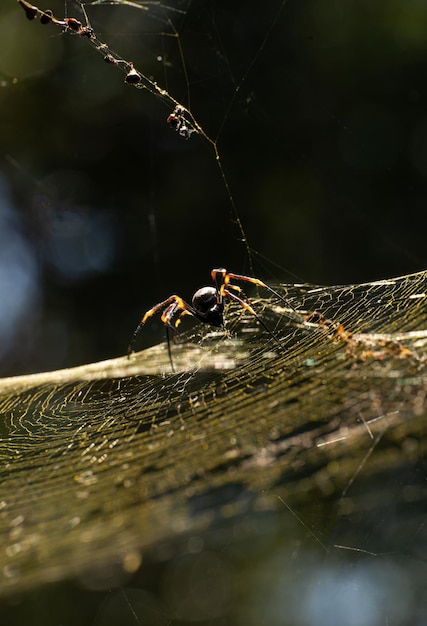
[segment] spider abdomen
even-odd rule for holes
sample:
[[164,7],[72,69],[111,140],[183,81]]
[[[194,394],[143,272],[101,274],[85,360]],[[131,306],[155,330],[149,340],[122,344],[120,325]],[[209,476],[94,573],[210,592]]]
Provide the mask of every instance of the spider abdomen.
[[220,328],[223,324],[223,318],[224,306],[223,299],[218,295],[218,291],[213,287],[206,286],[196,291],[192,299],[192,305],[198,319],[203,322]]

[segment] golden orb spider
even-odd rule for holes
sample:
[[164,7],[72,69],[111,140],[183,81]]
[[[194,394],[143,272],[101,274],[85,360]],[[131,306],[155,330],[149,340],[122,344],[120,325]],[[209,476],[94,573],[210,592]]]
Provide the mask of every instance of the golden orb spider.
[[294,309],[280,294],[259,279],[232,273],[223,268],[219,268],[211,270],[211,275],[214,286],[206,286],[199,289],[193,294],[191,306],[178,295],[172,295],[165,300],[157,304],[145,313],[134,332],[127,353],[129,357],[132,352],[135,342],[142,328],[151,316],[161,311],[161,320],[166,327],[169,357],[173,368],[168,329],[171,328],[175,334],[183,316],[190,315],[202,322],[215,327],[222,327],[224,323],[224,309],[227,301],[233,301],[237,303],[254,316],[281,348],[282,345],[277,337],[263,321],[254,309],[251,302],[240,287],[231,283],[232,280],[245,281],[266,289],[285,303],[288,308]]

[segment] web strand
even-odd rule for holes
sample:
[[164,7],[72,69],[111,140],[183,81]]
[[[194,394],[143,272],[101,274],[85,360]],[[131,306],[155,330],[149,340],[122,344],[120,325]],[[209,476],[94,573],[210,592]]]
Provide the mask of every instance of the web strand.
[[[144,89],[173,109],[165,121],[182,138],[188,140],[195,134],[200,136],[211,146],[228,200],[233,218],[239,233],[239,238],[244,246],[250,269],[250,273],[254,274],[251,250],[243,223],[222,164],[217,141],[208,135],[190,110],[190,98],[189,79],[186,67],[182,46],[176,30],[168,17],[167,21],[178,41],[178,49],[187,86],[187,106],[180,102],[154,80],[135,67],[132,61],[124,59],[105,42],[101,40],[89,22],[85,3],[79,2],[86,24],[73,17],[66,17],[59,19],[48,9],[42,9],[24,0],[17,0],[29,20],[38,20],[43,25],[51,24],[74,36],[78,36],[88,41],[93,48],[103,57],[103,61],[125,73],[125,83],[138,89]],[[132,7],[148,9],[148,7],[136,2],[107,1],[99,0],[90,5],[118,4],[125,4]],[[239,88],[259,56],[257,55],[251,62],[241,82]],[[265,46],[267,39],[279,16],[280,8],[262,45]],[[232,108],[239,87],[231,99],[225,119]],[[287,1],[283,0],[281,9]]]

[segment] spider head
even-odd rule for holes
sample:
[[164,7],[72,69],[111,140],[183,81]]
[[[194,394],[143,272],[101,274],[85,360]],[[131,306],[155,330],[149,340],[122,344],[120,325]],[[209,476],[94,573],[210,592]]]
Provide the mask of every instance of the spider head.
[[200,321],[211,325],[217,327],[223,326],[223,321],[224,303],[222,297],[221,299],[216,288],[207,286],[196,291],[192,299],[192,305],[197,317]]

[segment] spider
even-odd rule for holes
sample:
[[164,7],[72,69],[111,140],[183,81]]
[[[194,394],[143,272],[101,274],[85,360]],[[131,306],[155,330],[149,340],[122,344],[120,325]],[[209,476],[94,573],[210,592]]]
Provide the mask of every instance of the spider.
[[161,319],[166,328],[169,357],[173,369],[168,329],[171,328],[176,333],[183,316],[191,315],[201,322],[216,327],[222,327],[224,323],[224,311],[227,300],[236,302],[255,317],[282,349],[282,345],[276,336],[267,326],[256,312],[251,303],[240,287],[231,283],[232,280],[248,282],[268,290],[285,303],[288,307],[293,308],[280,294],[259,279],[232,273],[223,268],[211,270],[211,275],[214,286],[206,286],[199,289],[194,293],[191,305],[187,303],[178,295],[172,295],[147,311],[136,328],[133,335],[127,351],[128,357],[133,352],[133,348],[138,335],[148,318],[162,310]]

